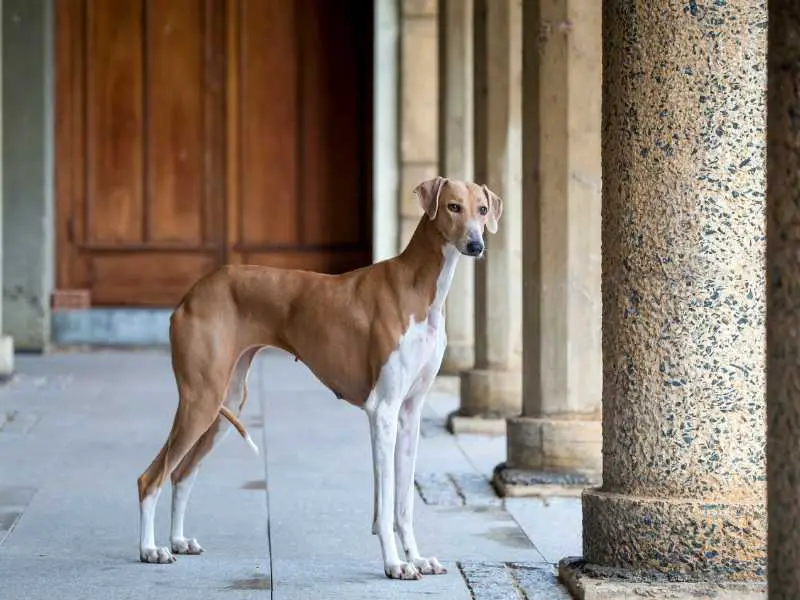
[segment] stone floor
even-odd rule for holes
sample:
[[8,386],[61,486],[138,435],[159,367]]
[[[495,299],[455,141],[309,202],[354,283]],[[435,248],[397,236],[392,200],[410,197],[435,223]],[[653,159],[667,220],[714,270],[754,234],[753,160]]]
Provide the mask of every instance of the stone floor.
[[[445,393],[433,394],[426,409],[418,466],[417,534],[423,552],[438,556],[450,573],[413,582],[390,581],[383,576],[378,540],[370,534],[372,481],[367,424],[363,412],[332,397],[303,366],[278,353],[263,354],[254,364],[244,422],[266,454],[266,461],[256,458],[238,436],[230,435],[204,464],[189,505],[186,533],[199,538],[207,553],[197,557],[180,557],[173,565],[146,565],[138,562],[136,478],[162,444],[170,426],[176,401],[168,356],[163,351],[74,353],[18,357],[18,375],[0,391],[0,598],[22,600],[166,597],[173,598],[276,598],[289,600],[401,598],[494,599],[548,599],[569,598],[554,577],[554,564],[564,556],[580,554],[580,504],[576,498],[498,500],[487,482],[493,467],[505,457],[505,439],[449,435],[444,428],[445,416],[455,407],[456,399]],[[168,542],[169,489],[162,496],[157,516],[157,539]]]

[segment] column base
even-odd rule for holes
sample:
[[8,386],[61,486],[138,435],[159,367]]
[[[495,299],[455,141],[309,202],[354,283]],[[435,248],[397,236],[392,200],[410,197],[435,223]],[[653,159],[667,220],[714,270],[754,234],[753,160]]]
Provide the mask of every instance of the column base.
[[440,373],[446,375],[457,375],[474,367],[474,345],[466,342],[448,342],[445,352],[441,368]]
[[599,475],[602,471],[602,425],[600,420],[593,420],[534,418],[522,416],[508,419],[507,461],[510,466],[519,469],[553,472],[579,472]]
[[499,495],[509,497],[553,495],[578,497],[585,488],[599,485],[601,481],[602,465],[602,422],[595,420],[560,420],[523,417],[514,417],[507,420],[507,461],[498,465],[494,471],[493,483]]
[[460,392],[460,378],[456,375],[444,374],[440,373],[436,377],[432,386],[430,392],[435,393],[442,393],[457,397]]
[[719,578],[703,577],[703,581],[689,581],[675,576],[655,575],[647,573],[603,567],[586,563],[582,558],[568,557],[558,561],[558,577],[573,597],[579,600],[616,600],[620,598],[669,598],[673,600],[695,600],[699,598],[723,598],[731,600],[766,600],[767,582],[733,582]]
[[467,417],[479,417],[491,419],[502,419],[519,415],[522,407],[522,383],[521,370],[472,369],[461,373],[460,390],[460,404],[459,415]]
[[0,382],[10,379],[14,373],[14,348],[13,337],[6,335],[0,335]]
[[448,416],[447,423],[447,428],[450,433],[458,435],[462,434],[471,435],[501,436],[506,435],[506,418],[501,418],[485,417],[480,415],[470,416],[463,416],[459,411],[455,411]]
[[592,473],[572,472],[564,471],[552,472],[541,470],[523,469],[513,468],[504,462],[497,465],[493,472],[492,484],[499,496],[504,497],[538,497],[547,496],[580,497],[583,491],[588,487],[595,486],[600,483],[600,476]]
[[583,551],[585,562],[609,567],[672,575],[697,576],[707,579],[709,575],[732,581],[759,581],[766,577],[766,544],[767,522],[765,503],[732,503],[684,498],[663,498],[641,497],[604,492],[595,488],[583,491]]

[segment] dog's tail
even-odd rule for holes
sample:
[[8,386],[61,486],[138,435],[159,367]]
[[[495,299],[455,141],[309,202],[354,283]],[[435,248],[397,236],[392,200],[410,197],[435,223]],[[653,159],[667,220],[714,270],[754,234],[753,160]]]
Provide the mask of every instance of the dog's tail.
[[259,449],[235,414],[223,405],[220,409],[220,414],[226,418],[236,429],[258,457],[259,453]]

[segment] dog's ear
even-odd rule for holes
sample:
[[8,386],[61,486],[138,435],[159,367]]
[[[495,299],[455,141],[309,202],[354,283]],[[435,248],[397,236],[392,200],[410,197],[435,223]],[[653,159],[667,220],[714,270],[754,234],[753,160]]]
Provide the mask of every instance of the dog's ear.
[[432,179],[424,181],[417,186],[413,191],[416,196],[422,208],[431,220],[435,219],[438,211],[438,199],[447,179],[439,176]]
[[486,226],[489,232],[493,234],[497,232],[498,226],[498,222],[502,214],[503,206],[503,200],[498,195],[492,192],[485,184],[481,187],[489,205],[489,209],[488,218]]

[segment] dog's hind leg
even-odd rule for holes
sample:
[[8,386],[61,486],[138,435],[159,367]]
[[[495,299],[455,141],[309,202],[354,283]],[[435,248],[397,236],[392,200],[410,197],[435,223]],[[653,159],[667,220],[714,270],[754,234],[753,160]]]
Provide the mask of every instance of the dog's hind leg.
[[[211,451],[229,432],[230,426],[223,416],[219,416],[186,455],[171,474],[172,488],[172,499],[171,546],[173,554],[201,554],[203,549],[195,538],[187,538],[184,534],[184,521],[186,508],[192,488],[202,461]],[[246,382],[248,371],[253,359],[260,348],[255,346],[244,351],[235,364],[227,390],[224,405],[236,416],[240,415],[247,398],[247,389]]]
[[173,471],[218,418],[220,408],[224,401],[228,380],[233,368],[236,357],[234,353],[220,352],[202,363],[187,364],[182,360],[177,360],[187,346],[196,343],[208,342],[194,335],[191,327],[177,332],[171,330],[173,357],[173,366],[179,393],[179,401],[171,430],[166,442],[155,458],[138,480],[140,511],[140,558],[143,562],[160,563],[169,563],[175,560],[169,548],[155,546],[154,523],[156,505],[164,483]]

